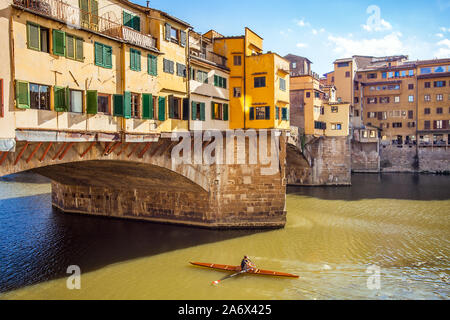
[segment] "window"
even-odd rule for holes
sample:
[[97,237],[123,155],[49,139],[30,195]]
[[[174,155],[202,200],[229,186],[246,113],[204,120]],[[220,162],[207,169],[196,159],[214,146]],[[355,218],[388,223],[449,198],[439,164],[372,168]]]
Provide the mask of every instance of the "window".
[[431,114],[431,109],[429,108],[425,108],[424,110],[424,114],[427,115]]
[[199,82],[207,84],[208,82],[208,72],[200,71],[202,70],[197,70],[195,80]]
[[79,6],[81,10],[81,26],[87,28],[94,29],[94,30],[98,29],[98,23],[99,17],[98,19],[99,14],[98,9],[98,0],[80,0],[79,2]]
[[407,128],[415,128],[415,122],[408,122],[407,126],[409,127]]
[[45,28],[33,23],[27,22],[27,45],[29,49],[31,49],[49,53],[49,29]]
[[436,109],[436,113],[439,114],[443,114],[443,108],[440,108],[440,107]]
[[155,76],[157,76],[157,57],[149,54],[148,53],[147,66],[148,71],[147,69],[148,74]]
[[70,59],[78,60],[79,61],[83,61],[84,58],[83,53],[83,39],[77,37],[72,35],[66,34],[66,57]]
[[320,98],[320,92],[315,91],[314,94],[315,94],[315,98]]
[[331,108],[331,112],[334,113],[338,113],[338,107],[336,106],[332,106]]
[[341,130],[342,128],[342,124],[338,123],[332,123],[331,126],[331,130]]
[[424,101],[426,102],[430,102],[431,100],[431,95],[424,95]]
[[[140,95],[136,93],[131,93],[131,118],[136,118],[136,119],[140,118]],[[99,106],[99,113],[100,111],[100,104]]]
[[349,66],[349,62],[341,62],[343,63],[338,63],[338,65],[337,65],[339,68],[344,67],[348,67]]
[[270,107],[255,107],[255,116],[256,120],[269,120],[270,118]]
[[181,120],[181,108],[182,100],[179,98],[175,97],[172,95],[171,94],[168,98],[169,106],[169,118],[172,119],[177,119]]
[[95,43],[94,47],[95,55],[95,65],[106,68],[111,69],[112,67],[112,47],[96,42]]
[[166,59],[163,59],[163,71],[166,73],[174,74],[174,62]]
[[370,104],[377,104],[377,98],[375,97],[370,97],[372,98],[367,98],[367,103]]
[[177,76],[184,77],[186,77],[186,70],[187,70],[185,65],[183,64],[178,63],[176,64],[177,68]]
[[206,104],[204,103],[198,102],[194,102],[194,101],[191,103],[192,107],[192,120],[196,120],[205,121],[205,110]]
[[393,123],[392,127],[395,128],[402,128],[402,123],[400,122],[396,122],[398,123]]
[[283,108],[281,109],[282,113],[282,120],[284,121],[288,121],[289,119],[289,117],[288,108]]
[[265,87],[266,85],[266,77],[255,77],[254,80],[254,87],[256,88]]
[[242,62],[242,56],[240,55],[235,55],[233,59],[234,61],[234,65],[237,66],[241,66]]
[[387,78],[387,73],[385,72],[382,73],[382,78],[385,79]]
[[443,101],[443,95],[441,94],[437,94],[436,97],[436,101]]
[[374,130],[370,130],[370,138],[376,138],[376,131]]
[[[228,121],[228,104],[217,103],[215,102],[211,102],[211,119],[214,120],[221,120]],[[254,108],[249,108],[252,109]],[[249,119],[252,120],[254,119]]]
[[413,114],[415,113],[411,110],[409,110],[408,113],[408,117],[409,119],[413,119]]
[[276,120],[280,120],[280,107],[276,106],[275,109],[275,118]]
[[170,33],[170,37],[172,41],[178,43],[179,35],[179,34],[178,30],[172,27],[171,26]]
[[348,78],[350,77],[350,73],[348,70],[345,74],[345,77]]
[[414,84],[408,84],[408,88],[409,90],[413,90],[414,88]]
[[434,121],[434,129],[443,129],[443,121],[441,120],[436,120],[438,121]]
[[430,121],[424,121],[424,128],[426,129],[430,129],[431,128]]
[[141,71],[141,52],[138,50],[131,48],[130,49],[130,69],[134,71]]
[[370,118],[376,118],[377,117],[377,113],[375,112],[367,112],[367,117]]
[[389,97],[380,97],[380,103],[386,104],[389,103],[390,99]]
[[314,128],[317,129],[322,130],[326,130],[326,123],[324,122],[315,121],[314,124]]
[[306,92],[306,98],[310,98],[311,94],[310,92]]
[[376,79],[377,77],[377,73],[369,73],[368,75],[367,73],[367,78],[370,79]]
[[70,107],[69,111],[71,112],[78,113],[82,113],[83,111],[83,92],[78,90],[70,90]]
[[424,88],[430,88],[431,87],[431,83],[429,82],[425,82],[424,84]]
[[30,104],[30,108],[34,109],[49,110],[50,110],[50,86],[48,86],[37,84],[31,83],[29,84]]
[[412,77],[413,75],[414,77],[414,70],[409,70],[408,73],[408,75]]
[[280,78],[280,90],[285,91],[286,91],[286,80],[282,78]]
[[394,78],[394,72],[388,72],[388,78]]
[[414,102],[414,97],[415,96],[411,95],[409,96],[408,97],[408,101],[410,102]]
[[297,67],[297,63],[295,62],[294,61],[291,65],[293,69],[296,69]]
[[241,87],[234,87],[233,90],[233,95],[236,99],[237,98],[241,97]]
[[123,11],[123,25],[131,28],[137,31],[140,31],[140,17],[127,12]]
[[434,83],[434,87],[445,87],[446,85],[446,81],[435,81]]
[[227,88],[227,79],[219,76],[218,75],[214,75],[214,84],[217,88],[218,87],[225,89]]
[[395,96],[394,99],[394,103],[400,103],[400,96]]
[[[97,97],[98,102],[98,113],[110,114],[110,95],[105,94],[101,94],[99,93]],[[131,95],[132,99],[132,107],[133,105],[133,97],[136,95],[134,94]],[[132,109],[132,118],[133,116],[133,107]]]

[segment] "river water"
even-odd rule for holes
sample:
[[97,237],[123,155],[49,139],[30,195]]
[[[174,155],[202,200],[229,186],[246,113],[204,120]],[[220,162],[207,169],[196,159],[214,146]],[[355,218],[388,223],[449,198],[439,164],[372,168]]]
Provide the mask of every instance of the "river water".
[[[287,202],[288,220],[285,229],[268,231],[213,231],[139,222],[64,214],[52,211],[49,181],[39,177],[22,174],[3,178],[0,182],[0,299],[265,299],[450,299],[450,176],[399,174],[370,175],[358,174],[353,176],[353,186],[340,188],[306,187],[288,188]],[[244,275],[228,280],[215,287],[210,282],[224,277],[227,273],[190,266],[189,261],[209,262],[238,265],[244,254],[249,255],[253,262],[261,268],[300,274],[300,279],[283,279],[248,275]],[[81,290],[67,290],[67,268],[72,264],[81,268]]]

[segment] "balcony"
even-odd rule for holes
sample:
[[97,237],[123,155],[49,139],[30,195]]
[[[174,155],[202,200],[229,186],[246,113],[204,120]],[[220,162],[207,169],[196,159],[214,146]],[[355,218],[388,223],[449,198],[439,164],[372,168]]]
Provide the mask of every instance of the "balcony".
[[14,6],[21,8],[26,9],[40,15],[44,16],[66,23],[69,27],[77,29],[84,29],[111,37],[138,46],[150,49],[156,49],[156,40],[150,35],[141,33],[112,20],[99,16],[70,5],[60,0],[14,0]]
[[227,58],[215,53],[211,51],[207,51],[203,52],[190,48],[190,54],[191,58],[192,58],[209,63],[212,63],[220,67],[226,68],[226,66]]

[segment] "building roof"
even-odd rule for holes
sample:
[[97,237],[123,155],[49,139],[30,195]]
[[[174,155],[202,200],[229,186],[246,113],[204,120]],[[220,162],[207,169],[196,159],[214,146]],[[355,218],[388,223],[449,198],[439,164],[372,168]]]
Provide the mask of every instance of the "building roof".
[[[287,54],[289,55],[284,56],[284,58],[292,62],[295,61],[301,60],[305,60],[312,64],[313,64],[313,62],[307,58],[305,57],[292,54]],[[298,60],[293,60],[296,59]]]

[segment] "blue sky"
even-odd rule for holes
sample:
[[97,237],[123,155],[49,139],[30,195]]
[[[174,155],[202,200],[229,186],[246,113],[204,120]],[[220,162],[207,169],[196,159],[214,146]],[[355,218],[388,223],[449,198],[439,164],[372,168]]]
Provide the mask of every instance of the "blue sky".
[[[450,58],[450,0],[406,1],[401,0],[381,1],[377,0],[367,1],[346,0],[340,1],[264,0],[257,1],[249,0],[204,1],[199,0],[150,0],[150,6],[167,12],[191,24],[198,33],[214,29],[225,36],[242,35],[246,25],[264,38],[264,50],[276,52],[282,55],[290,53],[301,55],[313,61],[313,70],[321,74],[332,70],[332,61],[338,58],[348,57],[352,55],[382,55],[407,54],[411,59]],[[133,0],[132,1],[145,5],[145,0]]]

